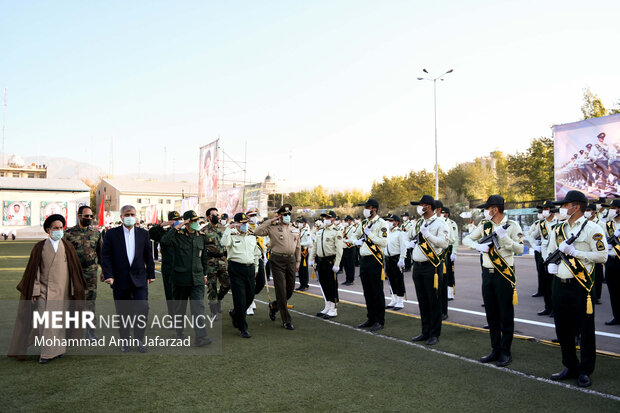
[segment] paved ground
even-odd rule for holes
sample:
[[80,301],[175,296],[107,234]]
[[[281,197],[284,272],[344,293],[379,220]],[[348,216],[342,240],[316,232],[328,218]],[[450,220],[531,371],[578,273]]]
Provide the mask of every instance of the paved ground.
[[[544,308],[543,298],[534,298],[530,296],[536,292],[537,284],[535,265],[533,256],[516,257],[517,287],[519,299],[519,305],[515,307],[515,326],[516,334],[534,337],[546,340],[556,339],[555,329],[552,317],[536,315]],[[449,302],[449,317],[447,321],[481,328],[486,322],[481,292],[481,274],[478,254],[470,253],[469,250],[460,249],[456,263],[456,299]],[[612,318],[607,286],[603,283],[602,305],[595,305],[595,317],[597,348],[601,350],[609,351],[620,354],[620,326],[607,326],[603,324]],[[356,275],[355,284],[351,286],[339,286],[340,299],[360,303],[364,303],[361,284],[358,277],[359,268],[356,268]],[[411,273],[407,272],[405,276],[407,296],[404,312],[419,315],[419,310]],[[309,293],[321,294],[318,281],[311,279]],[[386,301],[389,301],[389,287],[386,281],[385,285]],[[339,284],[345,280],[345,274],[338,274]],[[443,341],[450,338],[442,337]]]

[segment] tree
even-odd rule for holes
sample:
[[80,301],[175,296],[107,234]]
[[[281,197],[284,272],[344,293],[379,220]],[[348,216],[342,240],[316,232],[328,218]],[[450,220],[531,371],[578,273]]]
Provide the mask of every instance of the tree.
[[519,152],[515,155],[509,155],[507,167],[510,173],[514,176],[517,195],[516,200],[549,199],[554,198],[554,154],[553,139],[544,137],[533,139],[528,149],[523,152]]
[[600,117],[609,115],[610,114],[609,110],[605,108],[602,102],[598,96],[591,92],[589,88],[585,88],[583,97],[584,101],[581,107],[581,110],[585,119]]

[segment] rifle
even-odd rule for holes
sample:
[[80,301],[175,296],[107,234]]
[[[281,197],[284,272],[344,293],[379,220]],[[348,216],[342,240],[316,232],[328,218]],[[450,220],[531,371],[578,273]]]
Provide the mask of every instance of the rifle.
[[[548,266],[549,264],[553,264],[558,265],[562,261],[568,262],[566,255],[560,251],[559,246],[552,254],[551,253],[543,263],[544,266]],[[572,235],[570,238],[565,241],[570,246],[578,238],[585,227],[588,221],[586,220],[580,229],[577,234]]]
[[612,246],[613,249],[616,245],[620,245],[620,240],[616,236],[612,234],[611,236],[607,237],[607,240],[608,244]]
[[[499,239],[495,231],[493,231],[488,235],[484,237],[477,242],[480,244],[487,244],[492,243],[496,250],[499,251],[501,247],[499,243]],[[502,226],[505,229],[509,229],[507,228],[511,225],[508,221],[506,224]]]

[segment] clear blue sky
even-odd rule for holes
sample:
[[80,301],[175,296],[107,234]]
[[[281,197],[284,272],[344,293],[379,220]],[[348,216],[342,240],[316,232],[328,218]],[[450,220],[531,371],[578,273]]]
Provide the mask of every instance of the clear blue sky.
[[609,107],[620,99],[620,1],[392,1],[104,1],[0,1],[0,88],[8,87],[7,153],[65,156],[90,161],[92,148],[96,165],[108,170],[110,136],[115,138],[115,174],[137,172],[139,151],[143,171],[162,171],[165,145],[169,149],[168,173],[174,159],[176,173],[197,171],[198,147],[220,136],[225,151],[242,160],[244,144],[247,140],[250,179],[261,180],[268,171],[286,187],[369,188],[374,179],[434,166],[432,83],[415,80],[425,67],[433,74],[455,69],[438,87],[439,163],[444,169],[497,149],[509,152],[526,149],[531,138],[551,135],[550,125],[579,120],[583,87],[590,87]]

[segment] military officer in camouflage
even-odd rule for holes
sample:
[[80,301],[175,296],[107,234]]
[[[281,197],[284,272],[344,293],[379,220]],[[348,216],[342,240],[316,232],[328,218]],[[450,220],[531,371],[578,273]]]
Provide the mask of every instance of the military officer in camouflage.
[[[221,239],[225,228],[220,221],[220,217],[217,208],[209,208],[206,212],[208,223],[201,231],[205,236],[207,252],[208,252],[207,287],[207,298],[209,301],[209,307],[212,315],[217,317],[217,314],[222,312],[221,301],[230,289],[230,282],[227,270],[228,265],[225,250],[221,245]],[[220,286],[219,292],[217,289],[217,283],[219,280]]]
[[[93,213],[90,207],[84,205],[79,207],[78,213],[79,224],[66,230],[64,238],[74,246],[81,264],[86,282],[86,291],[85,298],[88,304],[88,309],[94,312],[97,293],[97,276],[101,255],[102,238],[100,233],[95,227],[91,227],[93,217]],[[88,327],[86,332],[89,339],[97,339],[93,328]]]

